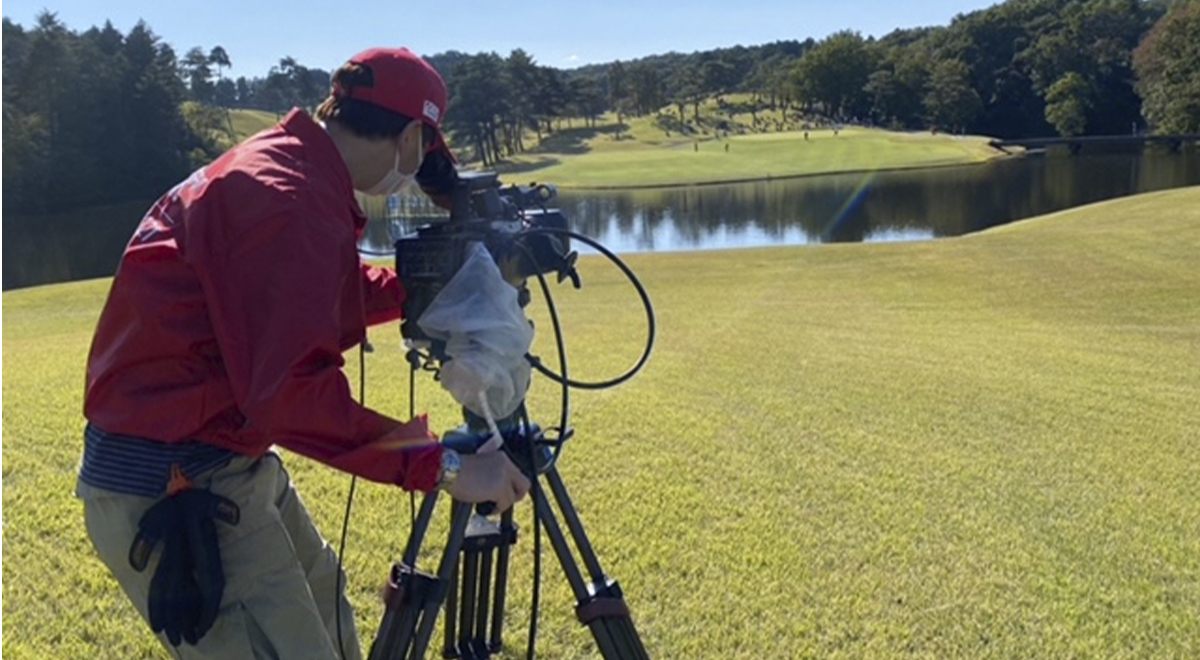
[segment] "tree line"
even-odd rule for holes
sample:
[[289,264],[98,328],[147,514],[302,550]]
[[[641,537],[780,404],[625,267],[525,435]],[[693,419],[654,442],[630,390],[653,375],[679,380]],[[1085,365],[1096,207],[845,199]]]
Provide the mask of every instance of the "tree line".
[[220,44],[207,51],[195,46],[187,52],[181,62],[181,74],[187,84],[190,99],[203,104],[226,108],[239,108],[256,109],[281,113],[296,107],[313,107],[327,96],[330,85],[330,72],[321,69],[306,67],[290,56],[285,56],[263,77],[240,77],[232,79],[223,76],[222,69],[231,65],[230,56]]
[[3,164],[4,212],[42,213],[157,196],[186,175],[193,165],[216,156],[214,145],[187,125],[180,105],[188,96],[175,52],[141,22],[123,35],[110,24],[78,33],[68,30],[52,13],[42,13],[29,31],[5,18],[3,22]]
[[[542,65],[521,48],[508,54],[447,52],[427,58],[446,78],[451,94],[446,129],[459,152],[488,166],[575,122],[595,128],[602,114],[615,112],[617,137],[627,117],[654,115],[662,129],[686,134],[707,129],[700,105],[714,96],[727,113],[748,113],[756,130],[778,130],[804,122],[853,122],[902,129],[934,129],[1005,137],[1121,133],[1132,131],[1200,132],[1200,0],[1011,0],[987,9],[958,16],[947,26],[898,30],[877,39],[844,30],[820,40],[794,40],[689,53],[670,53],[567,70]],[[330,73],[285,56],[262,77],[227,77],[232,55],[220,46],[190,48],[181,57],[142,22],[123,35],[109,23],[80,32],[69,31],[53,13],[44,12],[28,30],[6,18],[3,25],[4,211],[45,212],[155,196],[226,147],[223,108],[250,108],[282,113],[295,106],[312,108],[328,93]],[[757,114],[770,110],[774,126]]]
[[38,214],[156,197],[229,146],[232,128],[221,108],[248,107],[281,113],[295,106],[312,108],[329,92],[329,72],[306,67],[286,56],[262,78],[230,80],[223,71],[231,65],[230,55],[219,45],[207,50],[195,46],[180,56],[142,21],[124,34],[109,23],[80,32],[68,29],[53,12],[43,12],[28,30],[7,18],[3,19],[3,165],[4,213]]
[[[697,132],[706,129],[699,107],[715,96],[727,113],[749,113],[755,126],[771,130],[755,113],[766,110],[784,113],[781,128],[816,122],[851,122],[898,129],[930,129],[1011,137],[1145,132],[1200,132],[1200,0],[1011,0],[990,8],[959,15],[948,26],[898,30],[877,39],[844,30],[820,40],[784,41],[750,47],[738,46],[688,54],[670,53],[565,71],[538,65],[523,50],[514,50],[506,59],[494,53],[446,53],[429,58],[447,79],[451,89],[450,131],[458,148],[472,148],[473,156],[486,165],[524,150],[523,133],[551,133],[556,122],[573,118],[592,124],[602,112],[615,112],[618,132],[626,116],[657,115],[656,124],[668,131]],[[726,104],[722,97],[737,91],[750,99]]]

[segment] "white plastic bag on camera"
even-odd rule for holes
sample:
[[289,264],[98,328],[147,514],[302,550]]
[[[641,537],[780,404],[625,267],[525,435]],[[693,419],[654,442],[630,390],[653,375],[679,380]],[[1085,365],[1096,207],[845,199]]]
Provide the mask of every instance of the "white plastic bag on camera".
[[533,331],[518,303],[517,290],[504,280],[493,258],[481,243],[470,243],[464,263],[416,322],[427,336],[446,342],[446,354],[451,358],[442,366],[440,378],[442,386],[450,392],[458,402],[474,413],[492,421],[512,414],[524,398],[530,382],[531,368],[525,357],[532,343]]

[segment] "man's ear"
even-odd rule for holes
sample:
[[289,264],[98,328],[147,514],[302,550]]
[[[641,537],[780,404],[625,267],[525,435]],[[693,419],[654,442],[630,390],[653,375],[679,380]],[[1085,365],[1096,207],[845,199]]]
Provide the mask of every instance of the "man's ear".
[[423,128],[420,120],[413,120],[403,129],[399,137],[399,149],[402,156],[404,169],[415,173],[419,167],[423,156]]
[[420,120],[413,120],[407,125],[402,132],[402,137],[413,142],[418,148],[422,153],[426,145],[423,144],[424,128]]

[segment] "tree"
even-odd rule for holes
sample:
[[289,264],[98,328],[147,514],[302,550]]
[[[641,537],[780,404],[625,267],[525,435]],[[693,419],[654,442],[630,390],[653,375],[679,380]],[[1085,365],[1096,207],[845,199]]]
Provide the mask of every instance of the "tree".
[[619,101],[630,96],[628,77],[623,64],[619,60],[608,66],[606,79],[607,85],[607,95],[610,106],[615,110]]
[[293,92],[292,105],[312,110],[326,97],[330,88],[330,77],[328,73],[319,69],[312,69],[302,65],[289,57],[284,59],[293,61],[291,68],[286,72],[290,79],[290,85]]
[[[151,197],[159,194],[182,178],[195,165],[195,151],[205,142],[190,131],[181,113],[181,105],[187,95],[187,89],[177,74],[179,63],[174,51],[169,45],[160,43],[158,37],[143,23],[139,22],[126,38],[126,57],[131,63],[128,100],[130,105],[123,118],[134,128],[129,165],[145,171],[138,179],[145,181],[138,196]],[[133,63],[147,56],[151,58],[139,68],[133,68]]]
[[591,78],[573,78],[568,84],[570,88],[570,111],[586,120],[594,128],[596,120],[604,111],[606,107],[606,100],[603,87],[598,80]]
[[37,30],[26,32],[23,28],[6,17],[3,21],[3,203],[5,216],[12,210],[28,210],[39,205],[47,190],[47,182],[52,165],[49,152],[50,134],[44,105],[36,101],[24,92],[32,81],[26,77],[26,69],[34,64],[28,61]]
[[632,110],[639,115],[644,115],[654,111],[663,105],[663,97],[661,79],[655,67],[646,63],[639,63],[630,67]]
[[211,80],[213,75],[210,65],[209,56],[205,54],[201,48],[193,47],[186,53],[182,62],[182,69],[188,84],[192,99],[202,103],[212,103],[214,88]]
[[[1156,3],[1127,0],[1088,0],[1065,3],[1056,14],[1040,17],[1040,21],[1027,20],[1025,29],[1029,46],[1015,56],[1016,63],[1027,65],[1029,82],[1027,89],[1045,99],[1051,87],[1070,73],[1077,74],[1091,91],[1091,97],[1101,102],[1091,103],[1086,110],[1088,131],[1099,133],[1125,132],[1140,116],[1140,102],[1135,89],[1131,53],[1161,11]],[[1020,111],[1033,112],[1035,104],[1027,104],[1022,110],[1015,107],[997,109],[1010,115]]]
[[179,107],[186,94],[174,52],[140,22],[124,36],[109,23],[80,34],[67,29],[53,13],[43,12],[29,32],[5,18],[4,22],[3,177],[5,212],[30,213],[54,212],[116,202],[151,199],[187,174],[191,154],[214,157],[205,139],[188,130]]
[[[927,49],[910,46],[901,46],[894,42],[885,42],[878,44],[880,63],[877,69],[871,73],[863,90],[870,104],[870,115],[875,121],[883,124],[911,128],[924,126],[924,111],[923,100],[928,90],[930,57]],[[896,35],[890,35],[890,39],[896,39]]]
[[242,106],[249,107],[253,107],[251,84],[244,76],[239,76],[235,83],[237,103]]
[[460,144],[471,144],[475,149],[476,157],[485,167],[493,165],[502,157],[501,145],[497,132],[501,118],[509,115],[511,87],[505,80],[505,61],[493,52],[468,57],[460,62],[449,82],[451,102],[455,110],[446,116],[446,128]]
[[[218,106],[229,108],[236,102],[236,89],[233,83],[223,78],[223,68],[231,66],[231,62],[227,52],[222,46],[216,45],[210,51],[208,57],[209,63],[217,67],[217,73],[218,81],[214,87],[213,100]],[[227,114],[226,118],[232,133],[232,124]]]
[[871,73],[863,90],[871,98],[871,116],[877,123],[886,124],[897,122],[896,108],[902,101],[902,92],[893,72],[888,69],[881,69]]
[[505,62],[505,73],[513,91],[511,101],[508,105],[509,114],[505,121],[504,131],[506,137],[505,142],[509,152],[514,153],[524,151],[524,146],[520,135],[525,127],[533,128],[537,132],[540,141],[541,126],[535,114],[537,99],[540,95],[538,68],[533,58],[521,49],[514,49]]
[[328,72],[318,69],[311,69],[302,65],[293,57],[287,56],[280,59],[278,64],[270,69],[265,80],[248,81],[247,86],[251,92],[254,102],[252,106],[278,113],[285,112],[293,107],[312,108],[323,100],[329,88],[330,78]]
[[702,74],[699,65],[692,64],[684,67],[676,76],[677,80],[674,86],[670,101],[677,107],[681,124],[685,122],[684,109],[687,104],[691,104],[693,108],[693,120],[698,124],[700,120],[699,106],[705,95],[702,78]]
[[614,108],[617,118],[616,132],[615,136],[618,140],[621,139],[622,131],[626,127],[624,123],[624,117],[637,112],[632,98],[626,97],[619,100]]
[[233,80],[221,78],[214,86],[214,101],[216,105],[226,108],[234,107],[237,103],[238,95],[238,90]]
[[225,49],[222,46],[218,45],[211,49],[208,58],[209,63],[217,67],[217,74],[219,79],[223,79],[222,70],[223,68],[231,66],[231,61]]
[[541,140],[541,131],[537,128],[540,121],[545,123],[545,132],[552,132],[552,120],[560,117],[569,112],[573,103],[574,89],[567,83],[564,75],[560,70],[550,67],[538,67],[536,71],[536,91],[534,95],[534,115],[533,119],[534,127]]
[[1047,91],[1045,113],[1047,121],[1064,137],[1071,137],[1083,134],[1087,127],[1087,114],[1092,105],[1091,96],[1091,89],[1087,81],[1077,72],[1069,72],[1053,84]]
[[1142,113],[1155,130],[1164,133],[1200,133],[1200,2],[1194,1],[1179,3],[1155,24],[1134,52],[1134,66],[1137,76],[1137,89],[1142,98]]
[[797,64],[793,74],[793,86],[798,95],[806,101],[821,104],[831,117],[865,114],[869,107],[864,89],[873,68],[873,59],[865,41],[857,32],[843,31],[830,36],[804,55]]
[[978,115],[982,106],[978,93],[968,83],[968,66],[959,60],[950,60],[938,63],[934,68],[930,81],[929,90],[924,100],[927,118],[932,125],[955,131],[965,130]]
[[701,66],[702,87],[705,93],[715,95],[718,99],[737,85],[739,80],[735,66],[721,56],[717,55],[706,59]]

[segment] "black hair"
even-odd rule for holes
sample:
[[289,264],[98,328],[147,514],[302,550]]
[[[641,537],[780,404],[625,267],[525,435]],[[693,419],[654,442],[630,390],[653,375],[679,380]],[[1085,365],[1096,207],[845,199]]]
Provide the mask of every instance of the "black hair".
[[[340,94],[331,94],[316,109],[316,117],[324,122],[336,121],[357,136],[370,139],[395,138],[415,119],[368,102],[348,97],[353,87],[374,87],[374,78],[371,69],[365,65],[356,63],[347,63],[337,70],[332,77],[333,86],[344,91]],[[424,144],[428,147],[436,140],[436,133],[432,127],[422,122]]]

